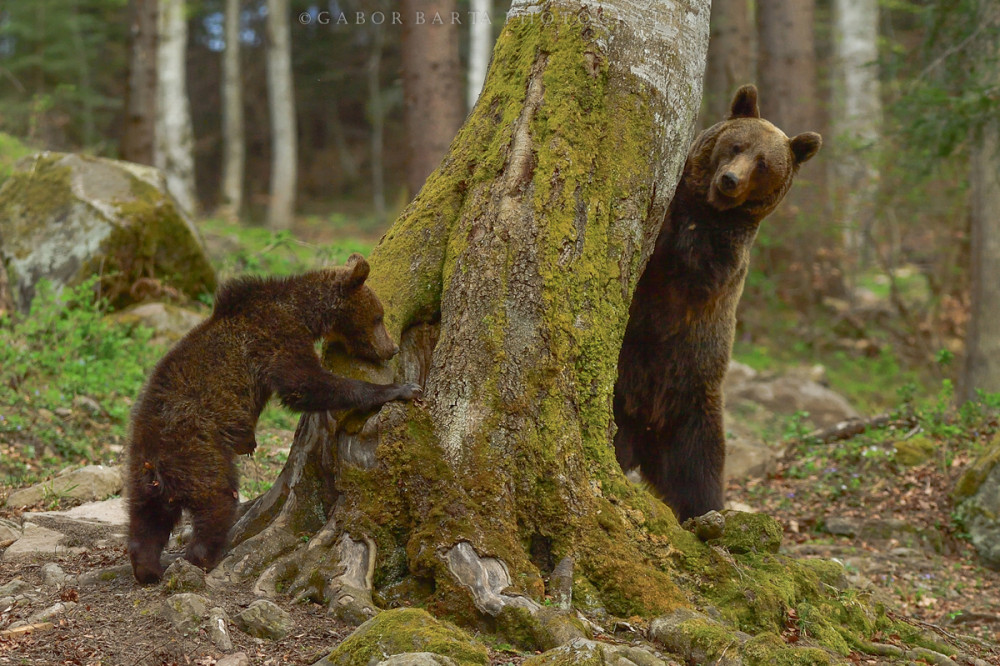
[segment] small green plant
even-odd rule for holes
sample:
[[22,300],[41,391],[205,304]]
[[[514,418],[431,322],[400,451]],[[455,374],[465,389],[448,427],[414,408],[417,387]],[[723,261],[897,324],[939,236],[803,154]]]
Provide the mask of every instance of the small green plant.
[[69,495],[79,485],[75,485],[59,490],[54,489],[52,484],[46,484],[42,486],[43,502],[48,509],[51,510],[58,508],[64,499],[66,499]]

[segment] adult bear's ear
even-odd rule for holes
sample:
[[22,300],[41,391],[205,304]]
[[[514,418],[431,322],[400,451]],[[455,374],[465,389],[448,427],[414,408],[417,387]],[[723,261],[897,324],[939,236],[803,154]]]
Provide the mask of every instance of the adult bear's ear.
[[347,285],[352,288],[360,287],[366,280],[370,272],[370,267],[368,263],[362,255],[358,253],[353,253],[347,260],[346,265],[351,271],[347,279]]
[[760,118],[760,114],[758,104],[758,91],[754,85],[749,84],[741,87],[734,96],[731,106],[729,119],[742,118]]
[[790,144],[797,164],[801,164],[807,161],[817,153],[822,145],[822,139],[821,135],[815,132],[807,132],[798,135],[791,139]]

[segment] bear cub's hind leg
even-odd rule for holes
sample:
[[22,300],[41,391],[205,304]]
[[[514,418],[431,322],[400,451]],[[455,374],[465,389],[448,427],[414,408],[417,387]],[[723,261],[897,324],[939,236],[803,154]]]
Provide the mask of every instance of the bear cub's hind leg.
[[130,504],[129,537],[128,549],[135,578],[141,584],[150,584],[158,582],[162,577],[164,569],[160,560],[161,553],[167,542],[174,526],[180,517],[180,509],[171,506],[160,497],[135,498]]
[[192,540],[185,551],[185,560],[209,572],[221,559],[228,542],[228,533],[233,524],[238,502],[234,490],[221,486],[203,502],[189,508],[191,515],[193,530]]

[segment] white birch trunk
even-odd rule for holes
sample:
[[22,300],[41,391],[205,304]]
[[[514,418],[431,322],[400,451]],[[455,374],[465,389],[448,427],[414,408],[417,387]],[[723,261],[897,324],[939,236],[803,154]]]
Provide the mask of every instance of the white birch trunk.
[[475,105],[485,80],[493,45],[492,11],[493,7],[493,0],[471,0],[470,34],[467,100],[469,110]]
[[849,260],[863,265],[867,261],[865,249],[873,220],[873,206],[878,180],[874,151],[879,139],[882,112],[877,64],[878,0],[836,0],[834,8],[835,20],[835,44],[838,84],[843,87],[833,98],[839,102],[833,113],[832,121],[838,158],[835,162],[835,189],[841,204],[834,207],[844,232],[844,241]]
[[186,88],[186,57],[187,35],[186,9],[184,0],[160,0],[158,4],[157,91],[154,165],[165,173],[168,190],[177,201],[181,208],[189,214],[195,214],[197,206],[195,183],[193,148],[193,134],[189,100]]
[[245,156],[243,98],[241,66],[240,29],[241,0],[226,0],[224,33],[225,39],[225,49],[223,55],[223,81],[222,88],[223,110],[223,165],[222,188],[219,215],[224,218],[232,220],[238,219],[243,201]]
[[297,173],[297,137],[293,80],[291,65],[291,49],[288,0],[267,0],[268,13],[267,28],[267,81],[272,134],[272,163],[269,204],[267,218],[269,227],[276,230],[290,228],[293,219],[296,195]]

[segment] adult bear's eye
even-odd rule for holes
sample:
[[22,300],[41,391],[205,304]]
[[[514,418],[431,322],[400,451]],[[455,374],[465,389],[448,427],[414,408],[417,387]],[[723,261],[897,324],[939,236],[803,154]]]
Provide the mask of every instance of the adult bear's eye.
[[766,171],[767,167],[766,159],[762,158],[758,158],[756,165],[756,169],[761,172]]
[[734,155],[738,154],[743,151],[742,150],[742,146],[739,144],[734,144],[731,149],[732,154]]

